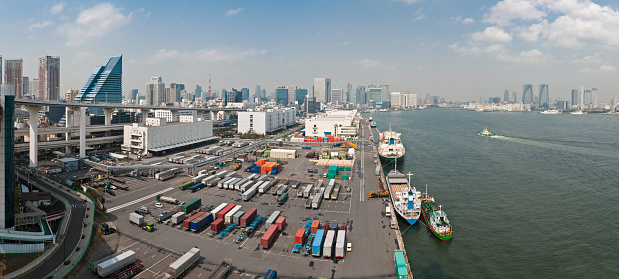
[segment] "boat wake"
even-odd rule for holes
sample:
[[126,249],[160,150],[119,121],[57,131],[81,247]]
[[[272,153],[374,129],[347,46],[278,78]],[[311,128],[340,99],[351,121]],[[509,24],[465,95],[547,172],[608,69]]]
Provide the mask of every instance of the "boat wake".
[[536,139],[524,138],[520,138],[504,136],[497,136],[491,137],[493,138],[508,141],[544,148],[569,152],[576,154],[591,155],[596,155],[598,156],[615,158],[619,157],[619,152],[615,151],[603,150],[592,148],[559,143],[555,142],[550,142]]

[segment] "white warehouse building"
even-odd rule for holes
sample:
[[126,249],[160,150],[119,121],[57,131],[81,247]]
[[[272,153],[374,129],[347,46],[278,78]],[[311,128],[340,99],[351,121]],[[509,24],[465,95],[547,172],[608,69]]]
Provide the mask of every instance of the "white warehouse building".
[[338,137],[342,136],[347,137],[352,137],[357,134],[359,121],[359,116],[356,110],[336,110],[309,118],[305,120],[305,135],[313,137],[322,137],[333,136]]
[[295,108],[287,108],[283,109],[270,109],[261,111],[257,110],[251,110],[244,112],[238,112],[238,133],[245,133],[252,132],[256,134],[266,135],[267,133],[292,125],[296,122],[296,114],[297,112]]
[[180,115],[180,122],[167,122],[165,118],[147,118],[145,123],[136,123],[124,126],[124,139],[121,150],[140,155],[145,155],[151,152],[160,152],[175,148],[186,146],[215,139],[213,135],[213,121],[209,120],[205,121],[199,121],[200,119],[193,115]]

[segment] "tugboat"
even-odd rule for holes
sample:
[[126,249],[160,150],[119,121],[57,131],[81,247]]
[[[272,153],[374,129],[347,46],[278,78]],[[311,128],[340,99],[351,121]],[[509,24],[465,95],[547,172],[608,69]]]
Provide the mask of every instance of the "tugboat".
[[426,193],[423,195],[421,195],[421,199],[422,213],[425,221],[436,237],[443,241],[449,241],[452,237],[452,228],[450,223],[445,213],[442,209],[442,205],[437,207],[433,197],[427,194],[427,184],[426,186]]
[[496,135],[489,132],[487,128],[487,124],[485,128],[485,129],[477,133],[481,136],[491,137],[496,136]]

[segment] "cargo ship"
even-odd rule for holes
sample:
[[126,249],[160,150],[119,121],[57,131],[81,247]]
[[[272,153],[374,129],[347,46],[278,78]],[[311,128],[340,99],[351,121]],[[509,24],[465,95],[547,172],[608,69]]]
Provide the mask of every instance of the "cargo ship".
[[409,178],[407,181],[406,175],[401,173],[394,169],[389,172],[386,177],[389,194],[394,208],[398,215],[407,221],[411,225],[415,224],[420,217],[421,211],[421,192],[417,191],[415,187],[411,187],[410,180],[410,176],[413,174],[408,174]]
[[384,132],[380,134],[380,140],[378,148],[378,152],[381,159],[389,163],[393,164],[396,160],[400,160],[404,157],[405,153],[405,149],[402,143],[400,138],[401,134],[391,130],[391,124],[389,130]]
[[433,197],[427,194],[427,189],[425,195],[421,195],[421,205],[423,209],[422,212],[425,221],[428,226],[432,231],[436,237],[443,241],[449,241],[452,237],[452,228],[450,223],[444,211],[442,211],[442,205],[437,207]]

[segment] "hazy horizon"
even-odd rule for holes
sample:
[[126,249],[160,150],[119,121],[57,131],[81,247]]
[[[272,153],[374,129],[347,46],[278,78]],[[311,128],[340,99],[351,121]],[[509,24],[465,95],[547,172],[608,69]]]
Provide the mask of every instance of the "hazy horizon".
[[257,84],[269,93],[279,86],[295,85],[311,90],[314,78],[328,76],[334,87],[345,88],[350,81],[354,88],[371,84],[390,84],[390,91],[412,91],[422,96],[435,95],[454,101],[478,101],[480,97],[503,97],[504,90],[516,91],[521,99],[523,84],[532,84],[536,96],[539,84],[549,84],[550,99],[570,100],[571,89],[598,87],[598,101],[606,103],[619,93],[619,84],[616,80],[619,42],[619,3],[611,1],[569,0],[527,0],[481,1],[386,0],[382,1],[321,1],[301,2],[267,1],[193,1],[177,2],[73,1],[58,2],[30,1],[1,2],[0,8],[9,12],[0,22],[4,39],[0,45],[2,59],[23,58],[24,76],[37,78],[38,58],[46,55],[59,56],[61,63],[61,93],[71,89],[81,89],[96,65],[104,65],[112,55],[123,55],[123,95],[136,88],[143,96],[146,84],[152,76],[161,76],[167,87],[172,82],[185,84],[187,91],[193,91],[197,83],[207,90],[209,71],[212,76],[212,88],[216,90],[247,87],[252,95]]

